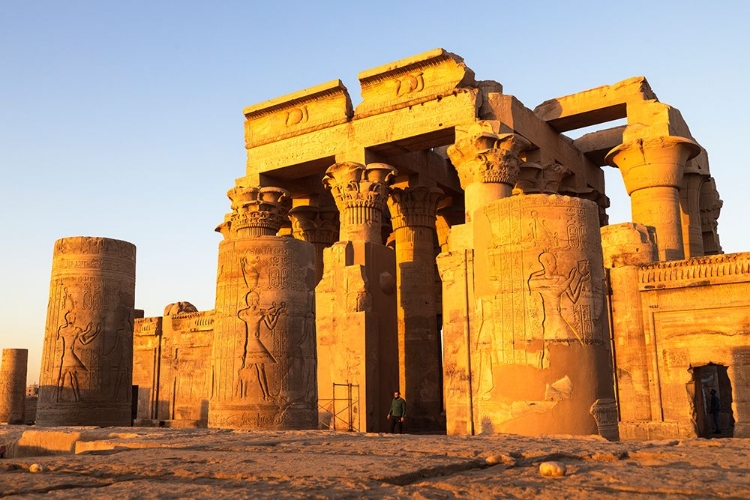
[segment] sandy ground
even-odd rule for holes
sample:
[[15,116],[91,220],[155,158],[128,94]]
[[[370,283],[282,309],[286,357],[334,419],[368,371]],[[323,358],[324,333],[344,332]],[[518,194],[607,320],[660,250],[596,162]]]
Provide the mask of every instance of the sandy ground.
[[[114,428],[57,428],[37,429],[20,426],[1,426],[0,445],[7,445],[6,458],[0,459],[0,496],[31,498],[351,498],[697,498],[750,498],[750,440],[730,439],[609,443],[597,437],[552,436],[531,438],[512,435],[462,437],[340,433],[325,431],[260,432],[194,429]],[[567,466],[565,477],[545,477],[540,474],[540,463],[554,460]],[[43,448],[68,449],[65,455],[39,456]],[[30,472],[34,463],[42,467],[42,472]]]

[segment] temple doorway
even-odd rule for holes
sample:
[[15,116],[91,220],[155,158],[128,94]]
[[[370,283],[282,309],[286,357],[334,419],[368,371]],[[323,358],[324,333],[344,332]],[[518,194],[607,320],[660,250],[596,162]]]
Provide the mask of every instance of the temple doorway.
[[[693,381],[695,385],[695,416],[696,434],[700,437],[708,438],[721,437],[732,437],[734,429],[734,420],[732,412],[732,389],[726,366],[711,364],[693,368]],[[714,394],[718,399],[718,416],[719,432],[716,433],[714,417],[711,411],[712,405],[712,398]]]

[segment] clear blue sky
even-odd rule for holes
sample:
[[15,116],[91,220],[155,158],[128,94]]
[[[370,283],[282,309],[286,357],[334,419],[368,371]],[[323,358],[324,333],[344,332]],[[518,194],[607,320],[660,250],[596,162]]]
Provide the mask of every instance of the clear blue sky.
[[[661,101],[680,109],[696,139],[708,150],[712,172],[725,203],[719,227],[725,252],[750,251],[750,237],[743,217],[749,213],[748,167],[743,150],[750,136],[748,93],[750,86],[750,1],[504,1],[360,2],[355,0],[322,2],[68,1],[35,0],[0,3],[0,327],[0,348],[29,348],[29,381],[38,381],[54,240],[71,235],[106,236],[130,241],[138,247],[136,306],[154,317],[170,302],[189,300],[201,310],[213,309],[219,234],[212,231],[230,208],[226,192],[245,171],[242,107],[338,78],[343,80],[356,104],[359,100],[358,72],[438,47],[460,54],[480,79],[493,79],[531,108],[545,100],[640,75],[646,76]],[[607,188],[613,200],[612,222],[629,221],[629,205],[616,170]]]

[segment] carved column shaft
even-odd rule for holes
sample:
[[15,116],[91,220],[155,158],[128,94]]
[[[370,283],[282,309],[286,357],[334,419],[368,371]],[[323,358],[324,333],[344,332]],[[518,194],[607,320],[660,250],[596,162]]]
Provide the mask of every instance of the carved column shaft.
[[131,424],[134,302],[135,286],[135,246],[128,242],[105,238],[74,237],[58,240],[55,244],[37,413],[36,425],[89,425],[118,426]]
[[415,429],[436,429],[442,427],[437,418],[441,412],[442,402],[441,345],[437,330],[436,283],[434,253],[435,215],[438,201],[442,198],[442,191],[421,186],[413,188],[393,190],[389,202],[396,243],[396,271],[398,314],[398,329],[400,388],[410,406],[410,420]]
[[683,177],[683,182],[680,194],[681,217],[684,246],[685,258],[704,256],[703,241],[703,237],[701,224],[700,201],[701,186],[707,177],[701,174],[686,172]]
[[313,309],[314,269],[312,244],[292,238],[275,236],[291,206],[290,194],[281,188],[237,188],[229,193],[233,211],[219,228],[226,239],[219,244],[218,268],[213,347],[211,358],[211,388],[209,404],[208,426],[218,428],[284,429],[307,429],[316,427],[315,340],[315,326]]
[[0,423],[17,424],[23,424],[25,415],[25,391],[27,375],[28,349],[3,349],[0,367]]
[[682,184],[685,163],[700,152],[700,146],[691,140],[679,137],[659,137],[650,139],[643,139],[620,145],[608,153],[606,160],[609,164],[620,169],[628,193],[631,197],[631,209],[634,222],[655,227],[660,261],[684,259],[684,250],[680,211],[680,201],[679,190]]

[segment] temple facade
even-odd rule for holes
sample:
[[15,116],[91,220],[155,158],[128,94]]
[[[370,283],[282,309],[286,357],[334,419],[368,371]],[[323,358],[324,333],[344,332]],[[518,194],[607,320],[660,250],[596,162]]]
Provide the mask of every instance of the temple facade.
[[[199,311],[186,301],[168,305],[163,316],[134,320],[132,384],[137,387],[137,424],[259,429],[328,429],[383,433],[393,391],[400,391],[407,402],[407,431],[440,433],[599,434],[611,440],[703,436],[711,434],[710,390],[718,391],[722,434],[750,437],[750,254],[723,255],[716,226],[722,204],[709,169],[708,158],[676,108],[660,102],[642,76],[547,101],[531,110],[491,80],[478,80],[460,56],[438,49],[359,73],[362,101],[355,107],[340,79],[245,108],[246,169],[228,190],[229,211],[216,230],[224,237],[218,247],[216,305],[212,311]],[[631,201],[632,223],[609,225],[603,168],[618,168]],[[48,416],[55,407],[40,397],[40,412]],[[590,131],[574,140],[565,133],[584,128]]]

